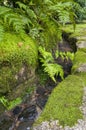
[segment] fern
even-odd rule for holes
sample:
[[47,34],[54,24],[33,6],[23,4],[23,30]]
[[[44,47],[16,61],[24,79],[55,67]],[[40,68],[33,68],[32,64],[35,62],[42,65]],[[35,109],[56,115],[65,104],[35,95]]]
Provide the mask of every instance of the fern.
[[3,6],[0,6],[0,16],[3,17],[3,15],[8,13],[12,10],[11,9]]
[[3,26],[7,28],[6,29],[12,30],[12,29],[18,33],[23,32],[28,28],[28,31],[32,25],[33,27],[35,22],[34,20],[36,20],[36,16],[33,10],[32,10],[26,5],[22,3],[18,2],[17,3],[19,6],[19,8],[15,9],[2,6],[0,6],[0,20],[2,20]]
[[[22,13],[25,13],[26,13],[26,14],[29,18],[30,19],[37,19],[37,17],[33,10],[29,8],[30,7],[20,2],[16,2],[16,5],[17,3],[19,7],[22,11]],[[24,11],[25,12],[23,12],[23,11]]]
[[53,63],[55,64],[43,64],[44,68],[44,72],[48,73],[49,77],[55,82],[56,82],[56,80],[54,76],[56,76],[60,75],[61,78],[64,79],[63,74],[64,76],[64,73],[62,67],[60,65]]
[[73,62],[74,58],[74,53],[68,52],[66,54],[68,58],[70,58]]
[[22,102],[22,99],[21,98],[17,98],[12,101],[7,101],[9,100],[5,98],[7,97],[3,96],[1,98],[0,96],[0,101],[7,110],[10,110],[14,107]]
[[56,82],[55,77],[55,76],[59,75],[63,80],[64,73],[62,68],[63,67],[59,65],[55,63],[54,64],[54,59],[51,53],[46,51],[45,50],[44,48],[40,47],[39,46],[40,57],[39,58],[42,63],[42,65],[44,68],[44,72],[46,72],[53,81]]
[[[67,2],[70,0],[64,1],[66,0],[61,0],[60,2],[56,0],[53,1],[53,0],[33,0],[28,1],[26,0],[21,1],[23,2],[18,1],[14,1],[16,7],[12,8],[11,7],[10,5],[5,7],[6,6],[0,6],[0,20],[2,20],[2,26],[4,27],[5,31],[12,31],[12,30],[18,33],[25,32],[31,34],[29,35],[35,39],[39,40],[39,42],[45,44],[49,42],[50,44],[50,37],[56,36],[59,36],[61,39],[61,31],[58,31],[62,29],[59,29],[61,25],[66,23],[67,22],[72,21],[74,24],[75,26],[74,20],[75,14],[74,16],[73,9],[73,5],[72,7],[73,2]],[[55,44],[57,39],[53,38],[55,40],[51,40],[55,42],[52,43]],[[54,28],[54,31],[52,31],[52,28]],[[56,33],[55,29],[58,30]],[[46,40],[46,36],[47,38],[49,40]],[[47,34],[46,32],[47,30]],[[58,32],[58,35],[57,34]]]
[[68,52],[62,52],[56,51],[55,53],[55,57],[58,58],[59,56],[63,59],[67,58],[65,59],[68,59],[66,60],[71,59],[72,62],[74,59],[74,53]]
[[4,28],[2,24],[0,24],[0,42],[3,40],[4,36]]
[[12,9],[10,9],[7,7],[0,6],[0,17],[4,24],[3,23],[4,28],[6,26],[8,26],[10,31],[10,28],[14,28],[12,29],[17,32],[24,31],[24,27],[22,19],[20,15],[16,13],[14,13]]
[[49,52],[45,51],[45,48],[44,48],[40,46],[39,49],[39,51],[41,55],[40,59],[42,63],[43,62],[48,63],[54,61],[52,54]]
[[[49,9],[52,14],[52,16],[55,16],[55,19],[60,22],[64,24],[68,22],[73,22],[74,21],[74,13],[72,13],[71,12],[73,12],[72,9],[73,9],[73,5],[72,7],[73,2],[57,2],[57,4],[51,5],[49,8]],[[72,14],[70,16],[70,13]],[[72,18],[73,18],[72,20],[71,18]],[[71,16],[72,15],[72,17]]]

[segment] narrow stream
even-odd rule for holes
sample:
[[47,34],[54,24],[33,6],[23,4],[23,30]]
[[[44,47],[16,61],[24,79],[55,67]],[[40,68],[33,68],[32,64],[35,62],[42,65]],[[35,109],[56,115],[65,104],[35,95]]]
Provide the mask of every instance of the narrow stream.
[[[30,98],[27,94],[24,101],[21,105],[15,107],[13,110],[5,112],[5,113],[0,116],[0,130],[30,130],[34,122],[40,115],[40,114],[42,111],[47,101],[49,96],[54,88],[58,83],[62,81],[60,77],[58,75],[57,80],[57,84],[56,84],[49,78],[46,82],[45,86],[40,85],[39,81],[36,86],[37,86],[37,88],[31,96]],[[58,44],[58,47],[59,51],[65,52],[69,51],[71,52],[75,52],[77,51],[76,46],[76,41],[73,40],[75,39],[68,39],[68,37],[65,33],[63,36],[63,44],[62,42]],[[55,59],[56,63],[60,64],[61,65],[62,65],[64,71],[64,75],[65,79],[69,74],[71,74],[72,61],[70,59],[66,60],[68,59],[62,59],[61,57],[57,57],[59,58]]]

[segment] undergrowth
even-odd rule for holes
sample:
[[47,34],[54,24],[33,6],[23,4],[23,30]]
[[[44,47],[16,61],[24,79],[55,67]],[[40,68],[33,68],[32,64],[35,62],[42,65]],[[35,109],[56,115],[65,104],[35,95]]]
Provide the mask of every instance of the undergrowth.
[[42,65],[44,68],[44,72],[47,73],[50,78],[55,82],[56,82],[55,76],[59,76],[58,75],[63,79],[64,79],[64,73],[61,65],[55,63],[54,59],[51,53],[46,51],[44,47],[43,49],[40,45],[39,50],[40,54],[39,58],[41,63],[42,63]]

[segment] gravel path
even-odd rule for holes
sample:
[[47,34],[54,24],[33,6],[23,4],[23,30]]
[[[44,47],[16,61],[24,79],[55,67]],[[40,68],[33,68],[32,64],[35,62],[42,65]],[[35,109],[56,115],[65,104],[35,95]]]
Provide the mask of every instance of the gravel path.
[[71,127],[67,126],[64,128],[61,127],[63,126],[59,126],[59,124],[58,120],[52,121],[47,122],[49,121],[42,122],[42,124],[40,124],[40,125],[33,128],[32,130],[86,130],[86,87],[84,87],[84,91],[83,102],[82,106],[80,108],[83,114],[83,120],[81,119],[79,119],[77,124],[75,126]]

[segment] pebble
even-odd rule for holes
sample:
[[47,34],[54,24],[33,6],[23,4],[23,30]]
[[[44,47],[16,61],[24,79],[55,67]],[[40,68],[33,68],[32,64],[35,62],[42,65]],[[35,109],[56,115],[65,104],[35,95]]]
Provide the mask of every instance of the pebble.
[[27,127],[27,130],[30,130],[30,127]]

